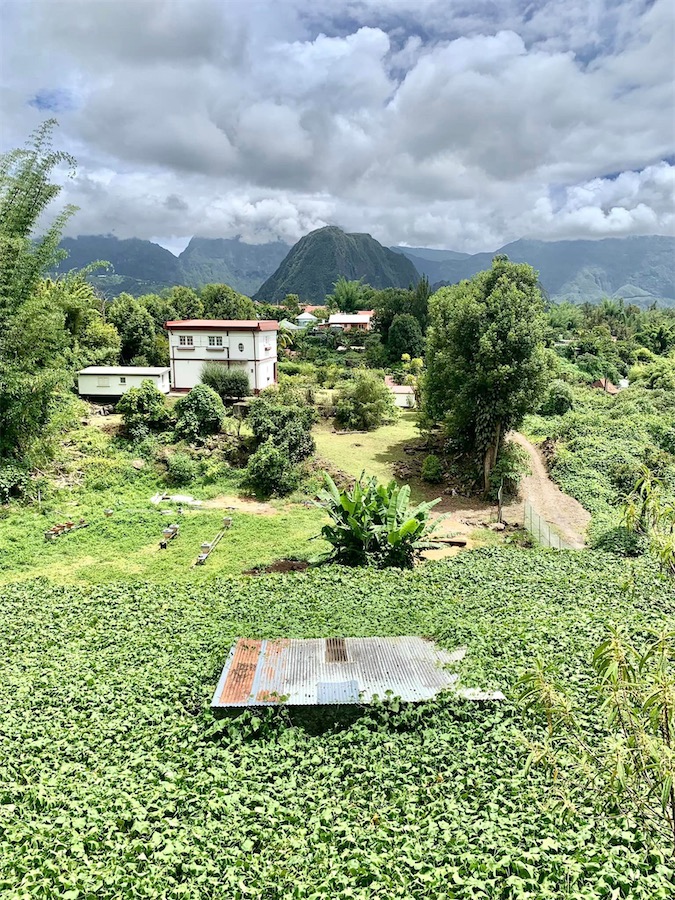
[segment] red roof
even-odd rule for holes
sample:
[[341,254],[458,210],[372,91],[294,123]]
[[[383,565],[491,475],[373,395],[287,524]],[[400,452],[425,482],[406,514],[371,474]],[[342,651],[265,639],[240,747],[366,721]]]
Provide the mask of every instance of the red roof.
[[278,322],[274,320],[195,320],[181,320],[169,321],[164,324],[167,330],[181,329],[179,330],[244,330],[277,331],[279,328]]

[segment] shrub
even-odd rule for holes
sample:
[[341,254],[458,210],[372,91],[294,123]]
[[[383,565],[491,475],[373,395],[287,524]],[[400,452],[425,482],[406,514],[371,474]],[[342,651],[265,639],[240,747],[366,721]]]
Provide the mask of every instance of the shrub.
[[166,426],[170,420],[170,416],[165,397],[157,388],[151,380],[147,379],[138,387],[132,387],[122,396],[117,405],[116,410],[121,414],[125,430],[132,440],[142,440],[147,437],[149,432],[153,430],[160,430]]
[[299,475],[293,463],[284,449],[274,445],[271,439],[260,446],[256,452],[249,459],[246,471],[246,481],[259,493],[266,496],[273,494],[282,495],[288,494],[296,488],[299,482]]
[[430,454],[425,457],[422,465],[421,476],[424,481],[431,483],[438,483],[442,481],[443,473],[440,458],[434,454]]
[[547,416],[562,415],[574,408],[574,398],[573,391],[570,385],[564,381],[558,379],[553,381],[549,387],[547,395],[542,404],[540,410],[541,415]]
[[222,400],[212,388],[203,384],[195,386],[186,396],[179,399],[174,408],[177,416],[176,425],[176,431],[179,436],[191,441],[195,441],[206,436],[220,431],[225,415],[225,411]]
[[364,369],[355,376],[353,381],[346,384],[340,389],[336,406],[336,422],[350,429],[366,431],[371,430],[396,419],[397,415],[393,394],[382,380],[373,372]]
[[305,402],[303,397],[291,390],[267,389],[252,403],[247,422],[259,446],[269,441],[276,447],[280,448],[292,462],[298,462],[312,455],[315,449],[315,445],[311,432],[312,426],[316,420],[316,411]]
[[4,504],[9,502],[11,498],[18,498],[24,495],[30,482],[29,473],[24,469],[9,463],[0,466],[0,504]]
[[202,369],[202,383],[212,388],[223,400],[227,398],[240,400],[250,394],[250,387],[247,373],[239,369],[228,369],[224,366],[215,362],[207,362]]
[[410,486],[399,486],[393,481],[386,485],[378,485],[376,477],[364,482],[363,474],[352,490],[339,491],[329,474],[324,473],[325,488],[319,494],[333,523],[322,526],[321,535],[334,549],[323,559],[350,565],[373,565],[381,568],[388,567],[411,568],[420,551],[432,545],[424,540],[432,530],[429,523],[429,512],[440,500],[424,503],[412,509],[408,506]]
[[500,449],[497,461],[490,475],[490,488],[488,495],[490,499],[496,500],[500,486],[502,486],[503,496],[513,496],[517,494],[520,481],[523,475],[530,473],[528,453],[518,445],[511,442],[505,442]]
[[624,526],[619,526],[607,530],[595,538],[592,544],[593,548],[625,557],[637,557],[645,554],[649,546],[649,541],[645,536],[632,531]]
[[168,468],[166,478],[169,483],[177,486],[186,485],[195,480],[198,476],[198,466],[195,460],[183,453],[176,453],[168,458]]

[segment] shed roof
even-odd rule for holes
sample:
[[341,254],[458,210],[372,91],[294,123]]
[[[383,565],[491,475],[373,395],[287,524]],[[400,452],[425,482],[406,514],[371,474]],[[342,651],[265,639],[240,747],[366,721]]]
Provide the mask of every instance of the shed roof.
[[[384,698],[388,691],[405,701],[420,701],[432,698],[455,684],[457,677],[443,666],[461,660],[466,652],[464,648],[451,652],[440,649],[432,642],[416,636],[393,637],[259,640],[240,638],[231,649],[212,701],[212,709],[219,709],[282,705],[297,706],[370,703],[377,696]],[[492,695],[464,692],[470,699],[501,699],[497,691]]]
[[345,314],[339,313],[329,315],[328,324],[368,324],[373,316],[373,311],[364,311],[360,313],[350,314]]
[[169,367],[119,366],[89,366],[79,371],[78,375],[161,375],[170,372]]
[[165,323],[165,329],[170,330],[242,330],[277,331],[279,327],[277,320],[216,320],[218,319],[206,320],[193,319],[189,320],[173,320]]

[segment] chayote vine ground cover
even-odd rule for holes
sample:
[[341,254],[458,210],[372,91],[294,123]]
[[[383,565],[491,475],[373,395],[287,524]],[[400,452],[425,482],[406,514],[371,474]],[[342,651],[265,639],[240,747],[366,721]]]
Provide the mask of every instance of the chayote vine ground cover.
[[502,548],[472,552],[407,573],[349,570],[333,566],[301,574],[258,578],[216,578],[206,583],[140,583],[129,579],[97,585],[62,585],[40,578],[6,585],[0,597],[0,895],[4,898],[337,898],[670,898],[675,890],[675,867],[667,849],[649,845],[638,825],[603,817],[592,795],[586,808],[566,820],[547,806],[548,774],[523,775],[522,734],[538,730],[512,703],[482,707],[449,700],[399,710],[373,709],[350,727],[305,728],[278,715],[215,723],[207,707],[229,644],[237,635],[290,636],[429,634],[448,647],[467,643],[470,655],[460,671],[467,685],[509,687],[537,653],[552,659],[565,682],[585,694],[588,656],[609,623],[622,623],[636,636],[675,618],[675,591],[640,561],[634,595],[625,594],[618,585],[625,564],[598,552],[560,553]]

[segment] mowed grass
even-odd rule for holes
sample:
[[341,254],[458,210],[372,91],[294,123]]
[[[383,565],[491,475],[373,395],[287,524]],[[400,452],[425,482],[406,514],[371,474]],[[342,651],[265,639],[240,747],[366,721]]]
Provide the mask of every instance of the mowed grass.
[[[315,427],[314,432],[318,455],[349,475],[358,478],[364,470],[367,476],[376,476],[379,480],[387,482],[395,477],[393,468],[396,463],[410,460],[404,448],[413,446],[420,441],[420,434],[416,426],[417,412],[410,410],[400,410],[398,419],[392,424],[383,426],[371,432],[335,432],[333,420],[319,422]],[[420,481],[413,479],[411,485],[414,494],[421,500],[427,498],[428,488]]]

